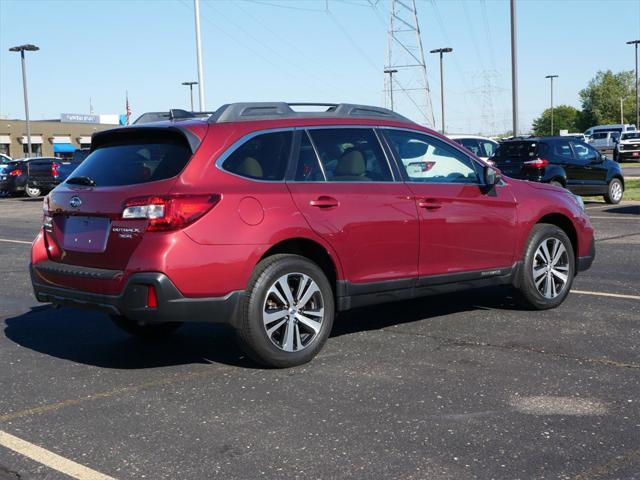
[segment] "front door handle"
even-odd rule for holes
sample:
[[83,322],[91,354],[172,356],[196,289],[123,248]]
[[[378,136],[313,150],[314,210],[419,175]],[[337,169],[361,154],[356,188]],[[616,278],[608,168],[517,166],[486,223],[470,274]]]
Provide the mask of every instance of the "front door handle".
[[420,208],[423,208],[429,210],[433,210],[438,209],[442,207],[442,204],[437,201],[436,199],[430,198],[422,198],[424,199],[419,199],[417,203]]
[[310,206],[311,206],[323,209],[333,208],[339,206],[339,202],[335,198],[327,196],[321,196],[309,202]]

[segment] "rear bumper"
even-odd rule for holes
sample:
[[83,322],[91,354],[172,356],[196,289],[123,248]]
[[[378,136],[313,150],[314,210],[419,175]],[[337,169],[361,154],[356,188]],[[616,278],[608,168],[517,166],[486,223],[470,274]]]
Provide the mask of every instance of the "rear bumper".
[[61,182],[58,180],[54,180],[53,178],[49,179],[45,178],[41,179],[37,178],[29,178],[27,183],[30,188],[38,188],[47,190],[51,190],[57,186]]
[[23,186],[18,185],[18,184],[15,180],[11,178],[7,178],[7,179],[0,181],[0,191],[16,192],[23,191],[24,191],[25,187]]
[[578,257],[577,267],[577,271],[580,272],[588,270],[591,266],[594,260],[596,255],[595,246],[595,239],[593,239],[589,251],[589,255],[585,256]]
[[627,151],[621,150],[623,151],[618,151],[618,159],[627,159],[631,160],[638,161],[640,162],[640,151]]
[[[244,291],[234,291],[223,297],[192,298],[183,296],[167,276],[161,273],[138,273],[131,275],[120,295],[106,295],[59,287],[42,281],[37,274],[37,266],[30,265],[31,278],[35,296],[38,301],[83,308],[87,308],[115,315],[121,315],[140,323],[175,322],[202,322],[236,324]],[[157,307],[152,309],[147,306],[148,289],[151,285],[156,289]]]

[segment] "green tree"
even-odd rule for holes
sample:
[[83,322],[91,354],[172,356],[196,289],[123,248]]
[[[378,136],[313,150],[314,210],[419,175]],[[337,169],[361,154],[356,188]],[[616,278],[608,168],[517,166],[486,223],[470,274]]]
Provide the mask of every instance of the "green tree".
[[551,109],[546,109],[540,116],[533,121],[532,130],[535,135],[558,135],[560,129],[565,129],[573,133],[580,131],[578,123],[580,116],[580,112],[574,107],[567,105],[560,105],[553,108],[554,120],[553,132],[551,132]]
[[635,123],[634,76],[634,71],[623,71],[615,74],[610,70],[598,72],[594,78],[590,81],[587,87],[579,92],[582,104],[582,114],[580,120],[580,129],[584,130],[595,125],[620,123],[620,99],[623,99],[624,113],[624,123]]

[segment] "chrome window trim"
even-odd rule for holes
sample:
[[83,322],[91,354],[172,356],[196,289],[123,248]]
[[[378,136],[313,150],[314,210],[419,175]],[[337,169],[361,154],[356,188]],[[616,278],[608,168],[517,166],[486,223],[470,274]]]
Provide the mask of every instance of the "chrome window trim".
[[[297,127],[301,130],[304,130],[308,137],[314,149],[315,154],[324,176],[325,182],[292,181],[288,183],[321,183],[344,184],[391,184],[402,183],[396,177],[388,156],[381,139],[378,131],[380,127],[379,125],[319,125],[317,126],[311,126]],[[385,159],[392,178],[390,181],[365,181],[361,182],[355,181],[336,181],[327,179],[326,173],[313,138],[308,130],[320,130],[323,129],[367,129],[372,130]]]
[[[473,185],[481,187],[485,186],[484,182],[465,183],[455,182],[423,182],[408,180],[404,182],[410,184],[423,185],[427,184],[432,185]],[[427,132],[402,127],[386,126],[381,126],[380,129],[389,130],[396,130],[423,135],[441,142],[443,142],[443,140]],[[476,166],[483,170],[485,166],[474,158],[470,156],[466,152],[461,149],[459,145],[452,141],[454,145],[447,143],[447,145],[451,146],[473,162],[474,167],[478,180],[480,180],[480,176],[476,167]],[[495,185],[497,187],[507,185],[506,181],[503,180]]]
[[[259,130],[254,131],[243,136],[236,141],[223,152],[214,163],[214,166],[221,171],[232,176],[246,180],[261,183],[268,183],[272,184],[279,183],[286,183],[287,168],[285,168],[285,172],[281,180],[265,180],[252,178],[234,173],[223,168],[223,163],[238,149],[247,142],[256,137],[263,134],[286,132],[294,133],[297,127],[281,127],[283,128],[278,128]],[[289,158],[291,155],[291,150],[293,147],[293,137],[290,149]]]

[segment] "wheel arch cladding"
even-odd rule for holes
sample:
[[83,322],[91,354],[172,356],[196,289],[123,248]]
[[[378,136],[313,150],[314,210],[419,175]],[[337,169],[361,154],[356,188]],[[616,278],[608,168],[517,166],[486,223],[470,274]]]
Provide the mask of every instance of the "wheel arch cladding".
[[[539,219],[535,224],[549,224],[554,225],[563,230],[570,240],[574,255],[574,261],[578,262],[578,241],[577,232],[573,224],[569,218],[564,215],[557,213],[551,213],[553,214],[548,214]],[[577,262],[575,266],[577,270]]]
[[331,285],[335,296],[338,274],[336,264],[325,248],[320,244],[312,240],[304,238],[292,238],[280,242],[274,245],[265,252],[260,259],[260,261],[275,254],[296,254],[307,258],[315,263],[322,269]]

